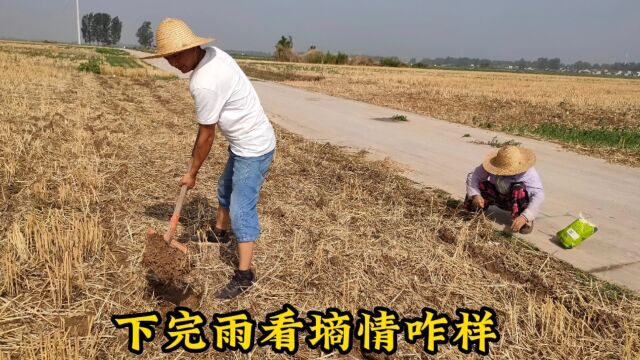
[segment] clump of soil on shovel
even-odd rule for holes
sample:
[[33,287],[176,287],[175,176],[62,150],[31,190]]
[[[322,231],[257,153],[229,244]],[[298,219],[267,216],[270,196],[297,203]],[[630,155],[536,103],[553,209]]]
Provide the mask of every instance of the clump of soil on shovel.
[[182,278],[191,271],[191,265],[187,255],[172,247],[166,242],[161,234],[155,233],[147,234],[145,250],[143,254],[142,263],[153,275],[160,282],[169,283],[177,283],[182,282]]

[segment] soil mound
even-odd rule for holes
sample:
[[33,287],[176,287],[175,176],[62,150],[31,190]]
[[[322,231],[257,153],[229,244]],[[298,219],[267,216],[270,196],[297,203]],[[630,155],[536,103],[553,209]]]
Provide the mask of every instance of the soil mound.
[[184,276],[191,271],[191,265],[188,256],[178,250],[171,247],[164,240],[163,236],[157,233],[147,233],[145,250],[143,254],[142,263],[160,282],[171,283],[180,282]]

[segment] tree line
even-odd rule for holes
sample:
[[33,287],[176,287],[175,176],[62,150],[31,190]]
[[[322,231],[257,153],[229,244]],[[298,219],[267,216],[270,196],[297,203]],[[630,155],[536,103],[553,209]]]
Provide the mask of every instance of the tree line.
[[569,64],[563,63],[560,58],[550,58],[541,57],[535,60],[528,60],[522,59],[515,61],[492,60],[486,59],[462,57],[448,57],[444,58],[436,58],[434,59],[426,58],[417,63],[413,58],[408,64],[415,67],[425,67],[432,66],[466,68],[472,67],[481,68],[510,68],[520,70],[557,71],[563,69],[571,71],[592,70],[596,70],[605,69],[617,71],[640,71],[640,63],[623,63],[605,64],[591,63],[584,61],[579,61]]
[[[91,44],[114,45],[120,41],[121,37],[123,23],[118,16],[113,17],[107,13],[91,13],[83,15],[81,23],[81,33],[85,43]],[[140,45],[145,48],[150,48],[153,46],[154,34],[152,30],[150,21],[145,21],[138,29],[136,33]]]
[[86,44],[87,43],[94,44],[113,45],[118,43],[121,37],[122,23],[117,16],[113,18],[108,13],[90,13],[82,16],[81,29],[82,36]]
[[444,58],[440,57],[435,59],[425,58],[418,62],[413,59],[410,61],[410,65],[420,67],[420,65],[429,66],[437,66],[466,68],[470,67],[483,68],[502,68],[510,66],[523,70],[528,68],[532,68],[540,70],[559,70],[562,66],[561,60],[558,58],[547,59],[549,58],[539,58],[533,61],[528,61],[524,59],[521,59],[517,61],[499,61],[482,58],[456,57],[448,57]]
[[291,36],[283,36],[278,41],[275,46],[275,51],[273,56],[276,61],[313,63],[322,64],[335,64],[340,65],[348,63],[349,57],[346,53],[338,52],[334,54],[329,51],[325,53],[317,49],[315,45],[311,45],[305,53],[301,54],[296,53],[293,48],[293,40]]
[[277,61],[331,64],[374,65],[390,67],[415,67],[419,68],[436,67],[463,68],[524,70],[548,71],[555,72],[560,71],[567,72],[577,72],[585,70],[606,70],[616,72],[640,71],[640,63],[593,64],[583,61],[577,61],[572,64],[564,64],[559,57],[552,58],[540,57],[534,60],[527,60],[523,58],[515,61],[493,60],[484,58],[456,57],[425,58],[418,62],[415,58],[406,62],[395,56],[389,57],[380,57],[360,55],[353,56],[340,52],[333,54],[328,51],[324,53],[312,45],[305,53],[297,53],[293,48],[293,37],[284,35],[276,42],[273,59]]

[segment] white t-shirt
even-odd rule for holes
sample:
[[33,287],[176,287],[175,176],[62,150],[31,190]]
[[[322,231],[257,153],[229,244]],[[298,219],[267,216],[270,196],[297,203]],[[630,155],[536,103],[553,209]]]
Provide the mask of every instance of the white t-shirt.
[[230,144],[231,151],[237,155],[247,157],[254,157],[263,155],[273,150],[276,142],[273,128],[262,107],[256,92],[251,83],[232,57],[218,48],[213,46],[204,48],[206,54],[191,75],[190,90],[195,102],[198,123],[206,125],[217,124],[220,131]]

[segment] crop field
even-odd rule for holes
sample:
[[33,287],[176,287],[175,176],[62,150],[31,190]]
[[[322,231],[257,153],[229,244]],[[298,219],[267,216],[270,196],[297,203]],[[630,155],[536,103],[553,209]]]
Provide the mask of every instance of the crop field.
[[300,64],[242,60],[241,65],[247,74],[254,77],[283,82],[290,85],[335,96],[343,97],[474,126],[558,142],[572,150],[627,165],[640,166],[640,80],[550,75],[541,75],[492,72],[440,70]]
[[42,44],[19,42],[0,41],[0,53],[15,59],[31,59],[40,64],[45,63],[51,65],[53,69],[68,69],[75,68],[83,71],[96,73],[104,75],[111,75],[131,77],[142,77],[173,78],[172,75],[151,66],[130,56],[126,51],[112,48],[102,48],[80,47],[72,45]]
[[[187,81],[140,73],[118,76],[79,71],[78,64],[94,55],[95,50],[56,46],[0,43],[0,248],[0,359],[139,359],[191,358],[183,349],[164,355],[160,348],[167,340],[160,324],[154,340],[144,345],[144,354],[137,357],[127,351],[127,330],[114,327],[110,316],[157,311],[164,315],[178,305],[202,312],[206,317],[245,309],[258,323],[287,303],[296,308],[304,320],[309,312],[335,308],[353,313],[383,305],[405,318],[418,318],[426,306],[456,319],[456,308],[479,310],[484,306],[495,310],[500,341],[490,344],[491,359],[637,359],[640,354],[640,299],[626,290],[594,278],[506,234],[496,232],[483,216],[460,211],[458,203],[440,190],[421,187],[399,175],[394,163],[368,160],[364,153],[351,153],[333,145],[308,141],[277,127],[277,155],[263,187],[259,209],[263,230],[254,261],[258,282],[247,294],[226,303],[215,300],[212,295],[226,283],[236,264],[235,245],[191,244],[187,264],[171,283],[157,283],[143,254],[159,250],[147,245],[146,228],[166,230],[179,189],[177,182],[186,167],[196,131],[195,115]],[[181,242],[214,219],[216,181],[226,161],[226,142],[219,136],[193,190],[188,192],[178,231]],[[289,358],[266,347],[255,346],[251,353],[205,351],[194,358]],[[423,341],[411,344],[399,333],[396,358],[424,358]],[[301,332],[296,359],[323,358],[322,351],[306,346]],[[438,359],[470,358],[453,345],[440,345]],[[349,354],[326,357],[381,359],[380,355],[363,353],[357,340]],[[168,251],[157,258],[155,266],[170,269],[179,265]],[[204,331],[210,341],[213,331],[207,326]]]

